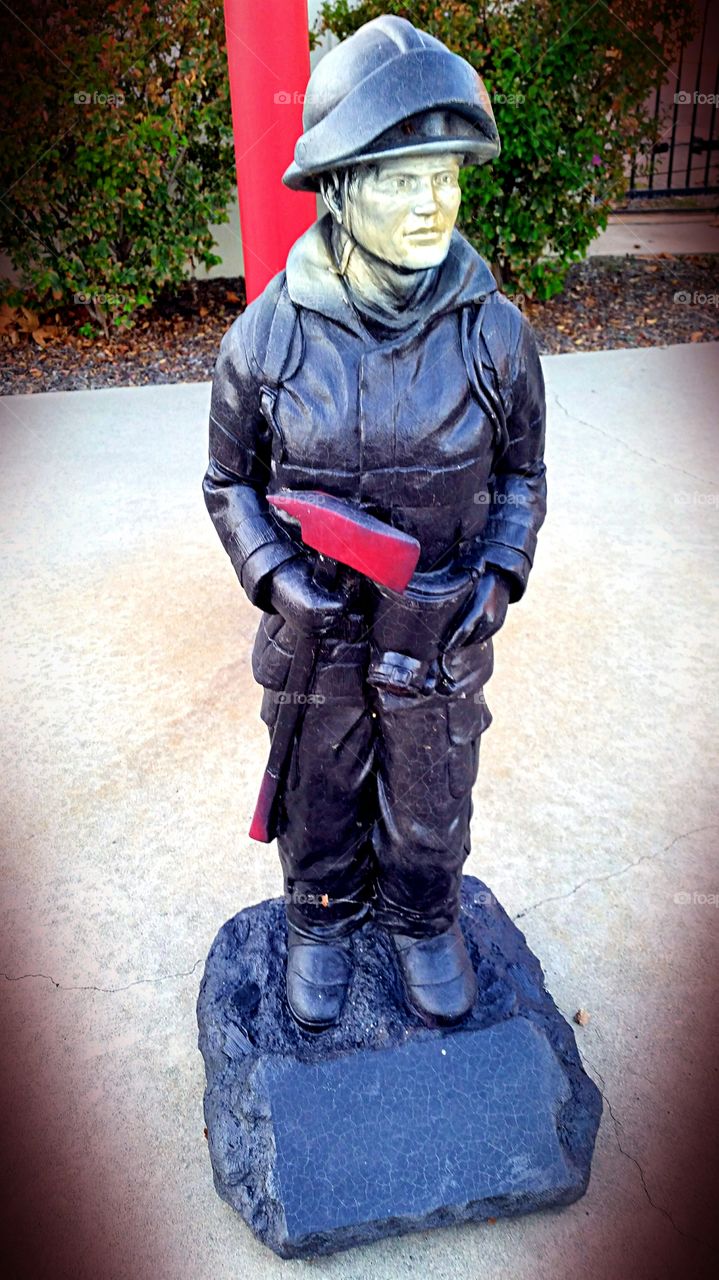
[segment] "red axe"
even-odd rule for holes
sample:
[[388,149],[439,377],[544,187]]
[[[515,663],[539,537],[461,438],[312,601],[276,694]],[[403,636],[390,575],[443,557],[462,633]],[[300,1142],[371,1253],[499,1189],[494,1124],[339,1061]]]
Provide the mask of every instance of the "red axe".
[[[331,588],[335,583],[338,564],[352,568],[377,583],[400,593],[404,592],[414,572],[420,553],[420,545],[416,539],[365,513],[346,501],[318,491],[285,491],[268,496],[269,503],[298,522],[305,545],[320,553],[313,579],[320,584]],[[274,728],[269,756],[249,834],[254,839],[268,844],[277,834],[277,811],[292,748],[300,723],[302,708],[313,677],[320,641],[319,637],[299,635]]]

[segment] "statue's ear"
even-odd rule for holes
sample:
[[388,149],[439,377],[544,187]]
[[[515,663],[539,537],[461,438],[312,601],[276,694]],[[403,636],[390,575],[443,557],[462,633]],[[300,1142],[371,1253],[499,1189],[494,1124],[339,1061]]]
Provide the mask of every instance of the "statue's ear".
[[343,219],[342,201],[339,176],[333,172],[321,175],[319,181],[322,198],[330,211],[335,221],[341,224]]

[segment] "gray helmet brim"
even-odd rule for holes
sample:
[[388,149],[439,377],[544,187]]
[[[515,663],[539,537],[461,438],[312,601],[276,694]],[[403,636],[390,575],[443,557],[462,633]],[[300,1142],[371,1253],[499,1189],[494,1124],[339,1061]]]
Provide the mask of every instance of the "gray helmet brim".
[[[500,143],[486,142],[475,139],[450,138],[431,141],[359,154],[327,166],[337,170],[359,164],[407,155],[414,155],[432,153],[457,154],[461,156],[460,167],[485,164],[497,158],[501,150]],[[283,176],[282,182],[292,190],[320,192],[320,176],[328,170],[323,168],[315,175],[302,170],[293,161]]]

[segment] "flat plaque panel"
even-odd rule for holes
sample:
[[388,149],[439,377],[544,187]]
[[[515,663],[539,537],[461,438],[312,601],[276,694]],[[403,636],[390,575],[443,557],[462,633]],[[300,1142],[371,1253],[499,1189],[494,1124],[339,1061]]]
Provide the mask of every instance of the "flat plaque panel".
[[573,1180],[557,1137],[557,1111],[570,1094],[567,1079],[540,1028],[521,1016],[483,1030],[469,1031],[439,1039],[417,1040],[383,1051],[362,1051],[312,1065],[280,1058],[262,1063],[276,1146],[276,1174],[291,1238],[396,1217],[417,1217],[441,1207],[554,1188],[558,1193]]

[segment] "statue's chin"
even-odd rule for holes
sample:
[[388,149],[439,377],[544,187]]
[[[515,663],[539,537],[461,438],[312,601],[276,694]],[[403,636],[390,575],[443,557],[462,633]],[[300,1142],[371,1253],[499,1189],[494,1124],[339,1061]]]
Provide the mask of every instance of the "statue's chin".
[[399,245],[395,242],[384,241],[379,238],[366,237],[355,234],[353,238],[361,250],[370,258],[391,268],[396,272],[409,274],[428,270],[437,267],[443,263],[449,251],[451,236],[445,234],[440,237],[427,238],[403,236]]
[[364,249],[374,258],[401,273],[414,273],[428,270],[439,266],[446,259],[449,248],[449,243],[443,241],[432,245],[407,245],[404,254],[401,258],[397,256],[390,257],[378,250],[376,246]]
[[412,271],[427,270],[439,266],[446,258],[449,245],[443,242],[434,246],[413,246],[409,247],[407,254],[401,265],[406,269]]

